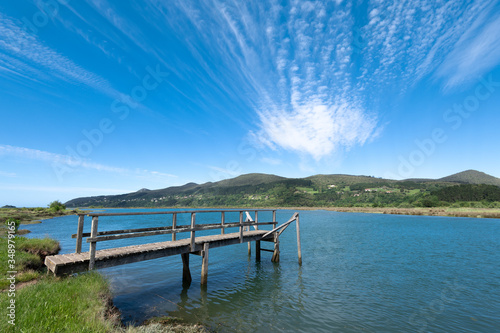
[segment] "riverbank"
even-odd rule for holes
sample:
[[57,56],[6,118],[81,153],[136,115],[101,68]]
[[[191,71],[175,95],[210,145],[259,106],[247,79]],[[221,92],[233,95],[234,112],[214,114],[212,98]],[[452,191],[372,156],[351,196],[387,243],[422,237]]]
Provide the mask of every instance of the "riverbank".
[[[11,234],[10,239],[8,233],[0,238],[0,257],[1,263],[0,307],[5,314],[0,322],[0,332],[99,332],[122,333],[136,333],[149,332],[153,333],[174,332],[183,332],[187,333],[206,332],[204,326],[187,324],[175,318],[165,317],[151,319],[140,326],[125,326],[121,323],[119,310],[113,306],[110,288],[107,279],[97,272],[93,272],[62,278],[58,278],[46,274],[46,269],[43,265],[43,258],[47,255],[56,254],[59,250],[59,243],[51,239],[29,239]],[[8,271],[16,271],[14,281]]]
[[[320,206],[318,207],[153,207],[137,207],[125,208],[128,209],[174,209],[178,210],[201,209],[239,209],[251,211],[258,209],[262,209],[269,210],[273,209],[280,210],[322,210],[342,212],[369,213],[376,214],[410,215],[427,216],[469,217],[474,218],[500,218],[500,208],[494,208],[450,207],[432,207],[426,208],[422,207],[416,208],[384,207],[326,207]],[[117,209],[123,207],[107,207],[105,208],[97,208],[100,209]]]
[[0,208],[0,223],[3,224],[8,219],[19,220],[20,224],[32,224],[39,223],[43,220],[62,216],[79,214],[80,213],[84,213],[84,211],[79,209],[73,209],[55,210],[48,208],[35,207],[37,208]]
[[490,208],[449,208],[445,207],[423,208],[401,208],[387,207],[383,208],[367,207],[330,207],[326,208],[317,208],[331,211],[346,212],[368,213],[383,214],[406,215],[440,216],[457,217],[486,218],[500,218],[500,209]]

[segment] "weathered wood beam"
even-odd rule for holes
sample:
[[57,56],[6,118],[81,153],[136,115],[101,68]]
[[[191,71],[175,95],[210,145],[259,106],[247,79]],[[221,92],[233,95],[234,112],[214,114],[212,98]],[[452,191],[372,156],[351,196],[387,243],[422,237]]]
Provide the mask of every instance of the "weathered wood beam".
[[275,238],[273,255],[271,261],[274,262],[279,262],[280,258],[279,240],[279,236],[276,232],[274,235]]
[[[138,233],[153,231],[175,230],[171,227],[166,227],[154,227],[148,228],[126,229],[122,230],[102,231],[97,233],[97,236],[112,235],[117,235],[133,233],[137,233],[137,236],[132,237],[143,237]],[[237,227],[241,226],[239,222],[232,223],[226,223],[222,225],[218,223],[208,224],[198,224],[195,231],[215,229],[224,228],[222,229]],[[191,231],[190,225],[177,225],[175,229],[176,230],[175,233],[187,232]],[[257,225],[269,225],[274,224],[273,222],[261,222]],[[243,225],[256,225],[255,223],[251,222],[244,222]],[[82,237],[90,237],[90,233],[82,233]],[[163,233],[157,233],[160,234],[166,234],[173,233],[174,231]],[[78,234],[72,234],[72,238],[76,238]],[[119,238],[111,238],[107,240],[121,239]],[[145,234],[142,236],[150,236],[149,234]],[[150,235],[156,235],[155,233]],[[126,238],[131,238],[129,237],[123,237]]]
[[[175,213],[173,213],[172,220],[172,229],[174,232],[177,226],[177,214]],[[176,233],[174,233],[176,232],[172,233],[172,241],[175,241],[176,239]]]
[[244,242],[243,241],[243,211],[240,211],[239,220],[240,225],[239,228],[239,235],[240,243]]
[[[176,233],[197,231],[212,230],[221,228],[221,224],[204,224],[202,225],[196,225],[195,228],[190,228],[190,226],[179,226],[174,230],[171,229],[171,227],[161,227],[161,229],[157,231],[134,232],[132,233],[121,233],[117,235],[99,236],[100,232],[97,233],[99,237],[93,238],[87,238],[86,242],[88,243],[114,240],[131,238],[152,236],[159,235]],[[224,225],[224,228],[239,227],[242,225],[239,223],[230,223]],[[243,226],[252,225],[249,223],[245,223],[244,221]],[[270,223],[262,223],[262,225],[267,224],[272,224]]]
[[225,222],[225,213],[223,210],[221,213],[221,226],[222,226],[221,230],[221,234],[223,235],[225,234],[225,230],[224,226]]
[[[90,254],[89,261],[89,270],[93,270],[95,266],[95,261],[96,247],[97,245],[95,241],[90,243],[89,256]],[[91,237],[94,238],[96,237],[98,228],[98,218],[99,217],[95,216],[92,218],[91,233]]]
[[272,213],[273,229],[276,228],[277,224],[276,215],[276,210],[273,210]]
[[207,284],[208,274],[208,267],[209,247],[209,243],[204,243],[203,245],[202,258],[201,280],[201,285],[205,285]]
[[191,247],[191,251],[194,251],[195,249],[195,223],[196,213],[191,213],[191,238],[190,243]]
[[[85,214],[88,216],[121,216],[144,215],[161,215],[177,213],[177,214],[200,213],[210,213],[231,212],[239,212],[241,211],[236,209],[234,210],[198,210],[192,211],[194,210],[178,211],[166,211],[144,212],[122,213],[92,213]],[[275,211],[271,209],[259,209],[258,211],[264,212]]]
[[302,265],[302,255],[301,250],[300,233],[300,229],[299,216],[297,213],[296,224],[297,241],[298,255],[298,261],[299,265]]
[[[199,252],[203,250],[203,243],[209,242],[211,249],[240,243],[238,232],[230,234],[207,236],[198,236],[196,239],[195,251],[191,251],[190,238],[175,241],[177,242],[165,241],[167,242],[154,243],[156,248],[152,250],[148,244],[145,244],[107,250],[96,251],[95,269],[98,269],[165,257],[186,253]],[[46,256],[45,263],[47,267],[58,276],[85,271],[89,269],[89,252],[78,254],[73,253],[68,255],[72,257],[76,255],[78,259],[72,259],[70,261],[62,255]],[[244,234],[244,242],[248,242],[261,240],[263,230],[258,233],[252,230],[251,234]]]
[[256,209],[255,214],[255,221],[254,219],[255,225],[255,230],[258,230],[258,212]]
[[77,253],[81,253],[82,243],[83,234],[84,222],[84,215],[79,215],[78,221],[78,225],[76,237],[77,238],[76,243],[76,247],[75,252]]

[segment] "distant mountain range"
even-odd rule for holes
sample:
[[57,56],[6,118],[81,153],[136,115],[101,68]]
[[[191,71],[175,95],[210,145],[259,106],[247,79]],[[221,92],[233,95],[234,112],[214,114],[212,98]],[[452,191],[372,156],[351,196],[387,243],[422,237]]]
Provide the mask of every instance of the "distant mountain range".
[[287,178],[269,174],[252,173],[216,182],[209,182],[202,184],[190,183],[180,186],[175,186],[157,190],[141,189],[136,192],[118,195],[98,196],[77,198],[66,202],[66,207],[88,207],[92,206],[107,207],[173,207],[180,206],[184,207],[233,206],[286,206],[290,205],[311,206],[318,206],[338,203],[347,204],[378,202],[386,201],[400,204],[417,202],[434,191],[448,186],[464,184],[480,184],[500,186],[500,179],[476,170],[468,170],[438,179],[420,179],[394,180],[378,178],[367,176],[358,176],[338,174],[326,175],[316,175],[304,178]]

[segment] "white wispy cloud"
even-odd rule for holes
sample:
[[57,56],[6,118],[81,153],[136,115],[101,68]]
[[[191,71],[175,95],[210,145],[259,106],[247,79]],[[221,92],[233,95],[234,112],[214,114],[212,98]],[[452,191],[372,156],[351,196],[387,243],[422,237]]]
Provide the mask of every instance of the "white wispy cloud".
[[[106,80],[95,74],[86,70],[58,52],[46,46],[35,36],[22,29],[21,26],[5,15],[0,13],[0,51],[0,66],[12,73],[14,73],[21,77],[27,77],[33,80],[48,81],[53,81],[54,78],[73,84],[83,84],[113,98],[117,98],[121,95],[109,85]],[[13,63],[12,59],[17,59]]]
[[312,103],[296,107],[290,112],[276,110],[260,113],[262,128],[260,132],[254,134],[255,138],[264,135],[268,141],[264,142],[271,147],[279,146],[285,149],[311,155],[318,160],[342,147],[348,149],[357,144],[362,145],[369,139],[373,132],[376,124],[375,120],[368,117],[360,110],[353,109],[350,104],[336,105],[324,105]]
[[[452,70],[452,65],[458,65],[458,61],[464,59],[463,51],[467,49],[468,44],[464,40],[475,27],[482,25],[496,1],[473,1],[466,3],[459,0],[451,0],[439,3],[432,1],[413,1],[407,0],[389,4],[381,2],[369,4],[369,23],[361,27],[362,35],[365,44],[361,50],[362,59],[360,69],[361,75],[357,83],[357,89],[373,91],[375,96],[387,88],[396,86],[403,93],[424,78],[435,75],[448,81],[445,85],[457,80],[452,77],[461,73],[468,75],[465,68]],[[469,70],[476,73],[481,71],[479,67],[469,66]],[[491,43],[497,34],[493,33],[487,42]],[[484,35],[480,40],[487,41]]]
[[437,72],[437,76],[447,78],[447,83],[445,88],[449,89],[483,75],[500,63],[500,18],[497,18],[483,25],[475,24],[468,30],[457,43],[453,49],[446,57]]
[[12,156],[45,162],[54,166],[65,166],[75,171],[79,169],[84,169],[93,171],[115,173],[126,175],[139,176],[153,178],[176,178],[177,176],[171,174],[143,169],[129,169],[102,164],[93,162],[87,159],[62,154],[58,154],[29,148],[6,145],[0,145],[0,156]]
[[[265,2],[244,2],[236,0],[205,0],[194,3],[180,0],[165,1],[147,0],[140,4],[131,4],[137,10],[132,17],[144,20],[160,34],[163,30],[187,37],[180,41],[198,63],[185,62],[161,45],[154,44],[141,29],[141,22],[132,20],[116,3],[106,0],[88,0],[84,3],[100,17],[92,21],[77,9],[79,5],[70,3],[67,7],[82,25],[72,23],[62,17],[57,18],[69,30],[77,34],[109,56],[119,60],[134,45],[166,68],[182,81],[199,83],[196,87],[199,98],[195,103],[199,112],[220,112],[243,124],[250,119],[258,128],[250,133],[261,145],[274,149],[288,150],[320,160],[337,151],[363,145],[378,135],[383,128],[379,122],[377,102],[385,98],[387,90],[405,92],[425,78],[439,78],[447,90],[483,74],[500,63],[500,20],[494,14],[495,0],[465,2],[460,0],[436,2],[431,0],[386,2],[376,1],[368,2],[366,8],[346,1],[295,1],[285,4],[277,0]],[[44,67],[60,79],[84,84],[112,95],[117,94],[104,79],[84,69],[22,30],[13,20],[0,13],[0,51],[0,71],[26,79],[34,77],[42,83],[48,79],[38,67]],[[213,98],[207,90],[214,92],[252,108],[254,112],[251,116],[243,115],[237,108],[218,111]],[[114,55],[104,45],[105,39],[123,51]],[[191,95],[175,85],[171,85],[176,92],[189,100]],[[90,31],[96,30],[104,38],[97,40],[92,38]],[[361,9],[366,10],[366,16],[353,14]],[[94,170],[106,166],[93,165]]]

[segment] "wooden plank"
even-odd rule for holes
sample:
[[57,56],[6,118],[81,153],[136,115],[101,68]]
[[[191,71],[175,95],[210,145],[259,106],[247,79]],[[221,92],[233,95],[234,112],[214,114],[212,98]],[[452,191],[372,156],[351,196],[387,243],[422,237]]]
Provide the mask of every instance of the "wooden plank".
[[191,235],[190,245],[191,247],[191,251],[195,251],[195,232],[194,227],[195,229],[195,223],[196,213],[191,213],[191,230],[192,228]]
[[82,238],[84,223],[84,215],[79,215],[78,222],[77,232],[76,239],[77,237],[76,243],[76,247],[75,252],[77,253],[81,253],[82,243]]
[[273,252],[274,254],[275,250],[261,248],[260,250],[263,251],[269,252]]
[[[90,246],[89,253],[90,251],[89,266],[89,270],[93,270],[95,266],[95,262],[96,246],[96,242],[92,242],[91,244],[90,242]],[[95,216],[92,218],[91,233],[91,237],[94,238],[96,237],[98,228],[98,218],[99,217]]]
[[[135,229],[122,230],[104,231],[96,233],[98,236],[105,235],[110,235],[103,237],[97,237],[94,241],[104,241],[140,237],[144,237],[165,234],[171,234],[175,233],[188,232],[192,231],[189,225],[179,225],[174,229],[171,227],[159,227]],[[208,224],[200,224],[195,227],[195,231],[207,230],[223,228],[240,227],[239,221],[234,223],[225,223],[223,227],[220,223]],[[273,222],[262,222],[258,225],[268,225],[273,224]],[[91,233],[83,233],[82,237],[89,237]],[[243,225],[254,225],[254,223],[248,222],[244,222]],[[88,240],[87,238],[87,244],[95,239]],[[163,232],[150,232],[148,231],[165,231]],[[72,237],[73,238],[77,237],[75,233]]]
[[[177,213],[173,213],[172,220],[172,230],[175,230],[176,229],[177,221]],[[176,239],[176,233],[174,233],[176,232],[172,233],[172,241],[175,241]]]
[[[120,234],[136,232],[143,232],[161,230],[169,230],[173,228],[169,226],[167,227],[151,227],[147,228],[127,229],[118,230],[102,231],[97,233],[98,236],[105,235],[109,235]],[[91,233],[83,233],[82,236],[85,237],[89,237]],[[76,238],[77,234],[72,234],[71,238]],[[185,226],[188,227],[190,226]]]
[[[169,241],[130,246],[112,249],[107,249],[96,251],[95,268],[103,268],[159,258],[191,252],[190,238],[174,241],[176,242]],[[60,255],[50,256],[46,257],[47,267],[56,275],[70,274],[88,270],[89,266],[89,252],[78,254],[71,254],[74,260],[73,262],[65,262],[61,261]],[[195,251],[203,251],[203,243],[210,243],[210,248],[214,248],[232,245],[240,243],[239,232],[222,235],[202,236],[196,238]],[[263,230],[246,232],[245,231],[243,241],[248,242],[259,240],[266,231]],[[79,261],[82,257],[84,261]],[[78,260],[74,257],[79,256]]]
[[201,285],[205,285],[207,284],[208,274],[208,267],[209,247],[209,243],[204,243],[203,246],[202,257],[202,261],[201,280]]

